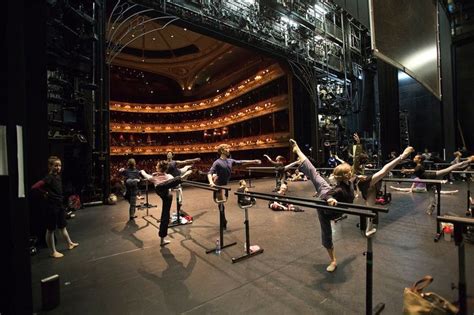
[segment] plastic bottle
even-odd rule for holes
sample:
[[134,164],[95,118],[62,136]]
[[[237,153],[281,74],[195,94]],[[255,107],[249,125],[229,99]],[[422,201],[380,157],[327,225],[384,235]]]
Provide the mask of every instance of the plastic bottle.
[[453,232],[453,229],[449,226],[445,226],[443,230],[444,237],[445,241],[451,241]]
[[221,248],[220,241],[218,238],[216,241],[216,245],[215,252],[216,254],[220,254],[221,252]]

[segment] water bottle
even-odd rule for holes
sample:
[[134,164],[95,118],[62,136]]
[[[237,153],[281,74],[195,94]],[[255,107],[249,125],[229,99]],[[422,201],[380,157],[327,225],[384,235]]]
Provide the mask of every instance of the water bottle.
[[221,248],[220,241],[218,238],[216,241],[216,245],[215,252],[216,254],[220,254],[221,252]]

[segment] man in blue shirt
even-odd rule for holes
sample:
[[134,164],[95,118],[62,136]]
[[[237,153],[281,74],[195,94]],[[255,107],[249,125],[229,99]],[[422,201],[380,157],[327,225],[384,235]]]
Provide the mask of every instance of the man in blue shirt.
[[[223,186],[227,185],[230,179],[233,165],[237,164],[241,165],[252,164],[261,164],[261,160],[237,160],[230,158],[230,145],[226,144],[222,144],[217,147],[217,152],[220,156],[212,165],[208,174],[208,180],[210,185],[213,186],[217,185],[219,186]],[[219,200],[224,200],[224,195],[223,197],[224,190],[221,190],[218,197]],[[225,218],[225,212],[224,214],[224,229],[228,228],[227,227],[227,221]]]

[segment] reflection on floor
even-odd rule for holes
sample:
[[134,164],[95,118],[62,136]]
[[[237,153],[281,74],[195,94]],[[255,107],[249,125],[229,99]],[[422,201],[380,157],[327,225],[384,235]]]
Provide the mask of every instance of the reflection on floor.
[[[61,259],[50,259],[45,249],[32,258],[34,307],[39,311],[41,298],[39,280],[51,275],[59,273],[61,284],[61,305],[47,314],[325,314],[361,314],[365,312],[365,259],[366,241],[356,227],[358,219],[351,217],[334,225],[335,247],[339,265],[335,273],[330,274],[325,271],[328,259],[325,249],[321,246],[319,223],[314,210],[308,209],[304,212],[275,212],[267,208],[267,202],[260,200],[250,211],[251,243],[264,247],[265,253],[236,264],[231,264],[231,258],[243,254],[244,230],[244,212],[236,206],[236,197],[232,194],[226,206],[228,229],[225,233],[225,241],[238,241],[237,245],[223,250],[221,254],[205,254],[205,249],[213,247],[218,236],[218,212],[209,191],[185,188],[183,209],[194,217],[194,224],[169,228],[170,244],[166,247],[159,247],[156,219],[160,217],[161,201],[154,193],[150,195],[150,201],[159,206],[149,210],[150,217],[144,217],[147,211],[139,211],[136,222],[128,222],[128,204],[121,200],[117,205],[88,208],[76,212],[76,218],[69,222],[68,228],[73,240],[79,242],[81,246],[69,252],[60,238],[58,248],[66,256]],[[433,242],[435,231],[435,217],[426,215],[427,195],[392,192],[393,198],[388,214],[382,215],[378,231],[374,240],[374,305],[381,301],[387,304],[383,314],[401,314],[403,289],[428,273],[436,279],[428,289],[452,300],[456,299],[457,291],[451,289],[451,282],[457,282],[457,250],[453,242]],[[442,209],[464,215],[466,190],[462,182],[449,187],[461,191],[455,196],[442,196]],[[468,244],[466,248],[466,265],[469,297],[474,295],[473,246]],[[314,190],[310,182],[290,183],[290,195],[309,197],[313,195]],[[254,181],[255,191],[270,192],[274,184],[272,178]],[[474,311],[473,302],[470,298],[469,315]],[[236,182],[230,186],[236,191]]]

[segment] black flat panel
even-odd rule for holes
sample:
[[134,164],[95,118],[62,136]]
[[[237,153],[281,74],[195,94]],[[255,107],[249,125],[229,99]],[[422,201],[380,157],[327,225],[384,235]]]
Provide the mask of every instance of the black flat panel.
[[358,0],[346,0],[346,9],[350,15],[351,14],[355,19],[359,20],[358,11]]
[[358,18],[359,22],[363,24],[365,27],[370,28],[369,15],[369,11],[368,0],[358,0]]

